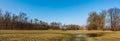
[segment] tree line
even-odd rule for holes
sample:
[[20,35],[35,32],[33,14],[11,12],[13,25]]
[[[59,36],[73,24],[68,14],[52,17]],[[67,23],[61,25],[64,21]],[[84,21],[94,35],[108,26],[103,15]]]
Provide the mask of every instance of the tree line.
[[20,11],[19,15],[12,14],[12,13],[7,11],[3,12],[4,11],[0,10],[0,30],[50,30],[48,29],[57,30],[81,30],[79,29],[84,30],[104,30],[102,31],[106,30],[119,31],[120,29],[120,9],[118,8],[111,8],[107,10],[102,10],[102,11],[98,13],[94,11],[90,12],[87,20],[87,25],[83,26],[78,25],[74,24],[64,25],[66,24],[62,25],[64,24],[58,22],[54,22],[48,23],[43,21],[36,18],[32,19],[29,19],[26,14],[27,13],[21,12]]
[[75,28],[79,28],[79,25],[68,25],[70,26],[66,25],[62,25],[61,23],[57,22],[51,22],[50,24],[41,20],[40,20],[36,18],[32,19],[28,19],[27,15],[25,14],[27,13],[21,12],[20,11],[19,15],[12,14],[12,13],[8,11],[2,12],[4,11],[0,10],[0,30],[50,30],[48,29],[56,30],[60,30],[64,29],[68,30],[66,29],[71,30],[78,30]]

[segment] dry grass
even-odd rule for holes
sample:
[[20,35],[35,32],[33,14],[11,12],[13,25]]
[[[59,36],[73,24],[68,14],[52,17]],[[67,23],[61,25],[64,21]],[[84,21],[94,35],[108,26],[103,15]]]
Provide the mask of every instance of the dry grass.
[[[102,32],[104,31],[91,31],[83,30],[85,31],[81,30],[70,30],[66,31],[56,30],[0,30],[0,41],[120,41],[120,32],[118,31],[116,32],[108,31]],[[75,38],[69,35],[74,34],[87,34],[88,33],[106,33],[102,36],[98,37],[90,37],[83,39],[79,38]]]

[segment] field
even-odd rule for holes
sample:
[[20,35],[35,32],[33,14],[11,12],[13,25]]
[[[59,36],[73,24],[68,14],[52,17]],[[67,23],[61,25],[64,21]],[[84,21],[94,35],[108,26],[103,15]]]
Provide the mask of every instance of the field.
[[[93,31],[81,30],[69,30],[65,31],[59,30],[0,30],[0,41],[120,41],[120,32],[118,31],[115,32],[111,31],[99,31],[91,30]],[[104,35],[97,37],[89,37],[82,39],[84,38],[77,38],[70,35],[77,34],[88,34],[89,33],[96,33],[100,34],[103,33]]]

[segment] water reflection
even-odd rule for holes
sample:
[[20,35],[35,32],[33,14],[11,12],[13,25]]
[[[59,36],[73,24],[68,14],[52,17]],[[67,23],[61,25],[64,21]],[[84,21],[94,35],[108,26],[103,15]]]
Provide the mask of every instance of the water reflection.
[[85,34],[76,34],[72,36],[74,37],[81,38],[85,38],[89,36]]
[[73,34],[72,36],[75,38],[79,38],[80,40],[81,41],[87,41],[86,38],[91,37],[98,37],[104,35],[103,33],[89,33],[87,34]]

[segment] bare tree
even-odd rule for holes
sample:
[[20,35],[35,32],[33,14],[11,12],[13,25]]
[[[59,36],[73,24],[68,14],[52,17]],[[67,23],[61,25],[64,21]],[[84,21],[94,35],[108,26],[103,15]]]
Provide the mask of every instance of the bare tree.
[[10,16],[11,13],[7,11],[6,10],[4,17],[5,28],[7,29],[11,29],[11,23],[10,25],[11,19],[11,14]]
[[100,29],[98,27],[99,23],[98,25],[99,19],[99,18],[96,12],[91,12],[88,18],[88,25],[87,26],[89,27],[86,27],[90,30],[95,30]]
[[0,29],[4,29],[3,24],[3,19],[2,10],[0,10]]
[[120,9],[118,8],[112,8],[108,10],[109,16],[107,17],[110,17],[110,26],[113,31],[118,31],[120,28],[119,27],[120,21],[119,23],[120,19]]
[[99,20],[99,25],[98,25],[100,29],[105,30],[106,28],[106,11],[104,9],[99,15],[100,19]]

